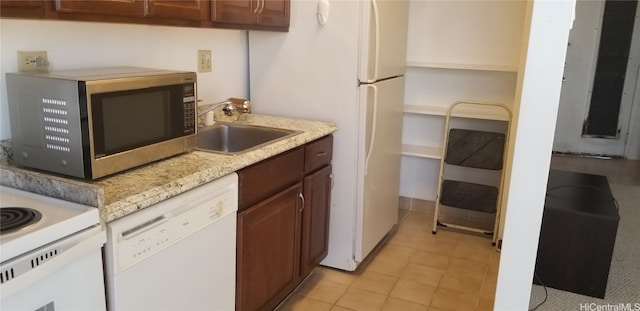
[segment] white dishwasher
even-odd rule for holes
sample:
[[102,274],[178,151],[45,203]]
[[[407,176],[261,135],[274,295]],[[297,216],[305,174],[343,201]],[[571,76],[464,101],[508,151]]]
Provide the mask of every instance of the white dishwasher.
[[235,310],[236,225],[238,197],[238,181],[236,173],[226,176],[116,220],[107,224],[107,243],[105,247],[105,273],[108,309],[121,311],[136,310]]

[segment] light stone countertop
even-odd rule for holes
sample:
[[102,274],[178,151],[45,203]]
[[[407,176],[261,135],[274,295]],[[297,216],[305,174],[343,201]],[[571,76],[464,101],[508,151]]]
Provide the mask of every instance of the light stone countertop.
[[264,126],[301,131],[302,133],[267,145],[252,151],[236,155],[225,155],[208,152],[196,151],[176,156],[93,181],[72,178],[21,168],[11,165],[11,155],[10,144],[3,145],[0,151],[0,184],[6,186],[37,193],[99,208],[102,221],[109,222],[201,185],[278,154],[335,132],[339,128],[333,123],[295,119],[253,114],[248,114],[245,121],[236,121],[237,123]]

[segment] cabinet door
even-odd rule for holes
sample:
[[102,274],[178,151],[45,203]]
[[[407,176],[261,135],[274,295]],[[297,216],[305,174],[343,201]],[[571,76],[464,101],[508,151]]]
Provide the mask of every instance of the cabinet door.
[[288,29],[289,25],[290,17],[290,5],[289,0],[259,0],[259,12],[257,18],[257,23],[260,25],[269,26],[273,26],[282,27]]
[[290,0],[215,0],[212,4],[212,14],[211,19],[215,26],[222,27],[263,30],[288,31],[290,16]]
[[332,166],[328,165],[316,172],[305,177],[304,182],[304,191],[305,205],[302,214],[302,231],[301,254],[301,277],[305,277],[324,259],[328,252],[328,240],[329,220],[330,204],[332,181]]
[[300,227],[300,211],[302,207],[300,196],[303,187],[300,182],[238,214],[237,239],[236,310],[242,311],[253,310],[273,310],[295,287],[299,281]]
[[2,0],[0,3],[0,17],[34,18],[44,18],[47,12],[44,1],[39,0]]
[[148,11],[147,16],[157,18],[171,18],[185,20],[191,20],[198,21],[209,20],[210,1],[204,0],[156,0],[152,1],[148,1]]
[[257,12],[258,6],[258,2],[255,0],[215,0],[212,5],[212,13],[211,20],[214,22],[223,23],[251,25],[256,23],[256,17],[255,12]]
[[68,13],[80,13],[106,15],[129,17],[143,17],[145,14],[144,1],[126,0],[110,0],[90,1],[68,0],[55,0],[55,8],[57,12]]

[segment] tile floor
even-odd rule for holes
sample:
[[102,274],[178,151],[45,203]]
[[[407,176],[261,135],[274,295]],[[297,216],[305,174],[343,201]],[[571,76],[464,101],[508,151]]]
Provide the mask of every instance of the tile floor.
[[306,311],[323,310],[339,311],[356,310],[368,311],[379,310],[393,310],[404,311],[421,310],[425,311],[452,310],[492,310],[498,271],[499,253],[492,247],[490,238],[469,233],[461,233],[446,229],[439,229],[436,235],[431,234],[432,214],[402,210],[399,226],[377,250],[353,273],[319,266],[278,309],[278,311],[302,310]]

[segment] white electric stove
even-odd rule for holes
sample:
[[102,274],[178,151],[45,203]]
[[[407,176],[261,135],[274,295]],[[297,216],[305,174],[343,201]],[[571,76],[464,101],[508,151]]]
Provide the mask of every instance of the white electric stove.
[[7,187],[0,186],[0,310],[106,310],[101,248],[106,241],[106,233],[100,223],[97,208],[78,204]]

